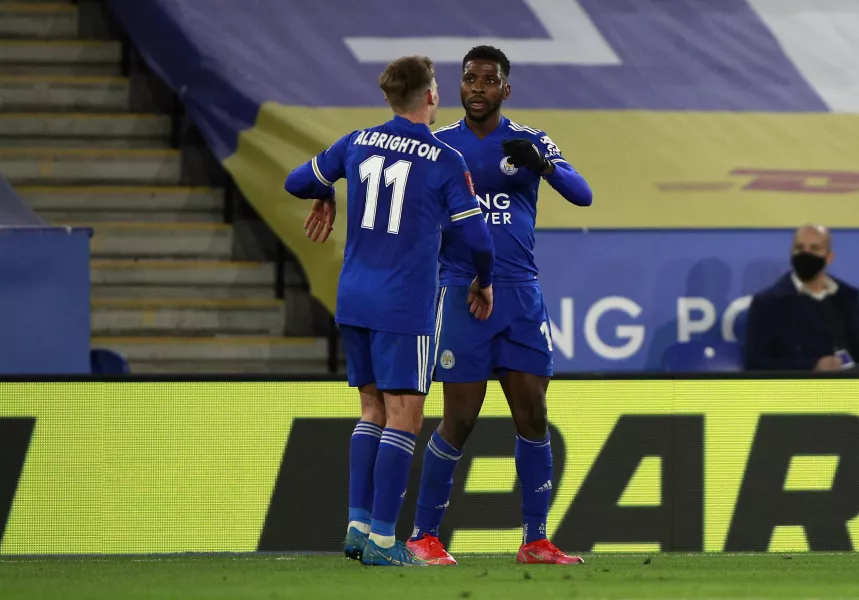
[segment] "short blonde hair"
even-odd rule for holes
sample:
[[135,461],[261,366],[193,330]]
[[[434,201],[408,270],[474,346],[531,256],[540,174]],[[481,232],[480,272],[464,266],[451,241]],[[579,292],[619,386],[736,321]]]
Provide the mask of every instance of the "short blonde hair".
[[424,93],[431,88],[435,76],[433,63],[430,58],[423,56],[410,56],[400,58],[390,63],[379,77],[379,84],[392,108],[397,111],[406,112],[420,108],[422,98]]

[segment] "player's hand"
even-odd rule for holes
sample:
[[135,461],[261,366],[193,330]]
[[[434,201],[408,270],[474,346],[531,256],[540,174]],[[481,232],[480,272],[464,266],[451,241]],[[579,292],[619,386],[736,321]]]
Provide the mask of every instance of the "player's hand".
[[304,224],[304,228],[306,232],[306,237],[310,238],[313,242],[319,241],[323,243],[327,240],[331,232],[334,228],[334,223],[336,216],[336,203],[334,197],[327,199],[314,199],[311,210]]
[[842,369],[842,363],[841,359],[835,356],[824,356],[819,359],[815,367],[814,371],[836,371]]
[[476,276],[470,287],[469,293],[467,301],[470,307],[470,312],[479,320],[485,320],[489,318],[494,306],[494,297],[492,284],[482,289]]
[[541,172],[553,166],[542,154],[536,145],[531,141],[525,138],[513,138],[502,141],[502,146],[505,154],[509,157],[508,162],[515,167],[526,167]]

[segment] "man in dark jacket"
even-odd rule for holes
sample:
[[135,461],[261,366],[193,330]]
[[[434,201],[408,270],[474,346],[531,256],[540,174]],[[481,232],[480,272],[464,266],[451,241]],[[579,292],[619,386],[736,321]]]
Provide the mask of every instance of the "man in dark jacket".
[[832,371],[854,367],[854,361],[859,359],[859,290],[826,274],[826,270],[833,258],[830,235],[825,227],[808,225],[796,230],[791,259],[792,271],[784,275],[771,287],[754,296],[748,315],[745,354],[746,370],[801,370]]

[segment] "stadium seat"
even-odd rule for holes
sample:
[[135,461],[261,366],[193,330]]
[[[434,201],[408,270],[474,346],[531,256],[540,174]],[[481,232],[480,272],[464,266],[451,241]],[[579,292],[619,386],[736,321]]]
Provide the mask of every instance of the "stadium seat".
[[90,352],[91,372],[95,375],[121,375],[130,374],[130,366],[124,357],[117,352],[107,349],[92,349]]
[[665,371],[672,372],[720,372],[741,371],[743,367],[742,354],[742,348],[740,344],[728,342],[715,342],[690,341],[685,343],[676,343],[669,347],[663,356],[662,366]]

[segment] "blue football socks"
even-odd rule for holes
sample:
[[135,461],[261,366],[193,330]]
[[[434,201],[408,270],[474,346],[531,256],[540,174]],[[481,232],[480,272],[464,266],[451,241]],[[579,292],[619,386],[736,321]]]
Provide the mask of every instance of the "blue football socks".
[[415,446],[416,436],[408,432],[385,428],[382,434],[375,465],[374,476],[374,497],[370,533],[370,538],[378,547],[385,548],[393,547],[395,540],[395,528],[404,499],[408,483],[409,474]]
[[428,443],[424,454],[419,495],[413,533],[411,539],[420,540],[425,533],[438,538],[438,531],[442,520],[448,506],[453,484],[453,475],[462,453],[443,439],[438,431],[434,431]]
[[551,499],[553,468],[552,455],[549,434],[541,441],[528,440],[517,435],[515,453],[515,461],[518,477],[521,485],[523,528],[523,544],[546,538],[546,523]]
[[362,421],[356,424],[351,438],[350,449],[349,511],[349,527],[354,527],[363,533],[369,534],[374,495],[374,473],[380,441],[383,432],[382,427],[373,423]]

